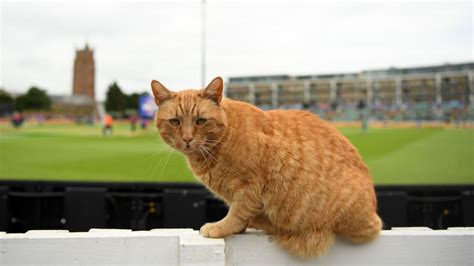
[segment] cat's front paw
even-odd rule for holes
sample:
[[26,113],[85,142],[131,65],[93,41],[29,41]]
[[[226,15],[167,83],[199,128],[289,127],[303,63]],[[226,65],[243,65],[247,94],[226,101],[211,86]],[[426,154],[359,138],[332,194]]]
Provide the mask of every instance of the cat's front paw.
[[231,234],[232,233],[227,230],[225,230],[221,224],[217,222],[218,223],[207,223],[200,228],[200,234],[205,237],[214,238],[223,238]]

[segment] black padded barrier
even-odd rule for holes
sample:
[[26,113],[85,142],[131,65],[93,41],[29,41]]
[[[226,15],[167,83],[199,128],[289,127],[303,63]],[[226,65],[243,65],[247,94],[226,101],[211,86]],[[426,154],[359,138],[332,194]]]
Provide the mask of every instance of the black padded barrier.
[[[0,180],[0,231],[12,232],[23,232],[36,229],[64,229],[72,231],[87,231],[91,228],[119,228],[137,230],[149,230],[155,228],[192,228],[197,229],[206,222],[218,221],[227,214],[227,206],[211,194],[201,185],[194,183],[115,183],[93,182],[60,182]],[[384,228],[407,226],[425,226],[435,229],[443,229],[449,227],[474,226],[474,185],[398,186],[376,186],[378,202],[378,212],[384,223]]]

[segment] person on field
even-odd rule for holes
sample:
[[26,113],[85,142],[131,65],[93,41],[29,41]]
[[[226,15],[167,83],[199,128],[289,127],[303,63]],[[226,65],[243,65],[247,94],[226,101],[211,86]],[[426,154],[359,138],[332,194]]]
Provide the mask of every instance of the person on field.
[[368,130],[368,115],[365,101],[360,99],[357,105],[357,109],[359,114],[359,119],[361,122],[361,129],[363,132],[367,132]]
[[141,128],[142,130],[146,130],[147,128],[148,120],[146,118],[142,118],[141,121]]
[[104,122],[103,135],[105,136],[112,135],[113,131],[113,119],[111,115],[110,114],[106,114],[104,118]]
[[11,121],[12,125],[16,128],[20,128],[24,121],[24,118],[19,112],[15,111],[12,116]]
[[138,117],[135,115],[131,115],[130,118],[130,122],[131,128],[129,129],[133,132],[137,131],[136,130],[137,123],[138,121]]

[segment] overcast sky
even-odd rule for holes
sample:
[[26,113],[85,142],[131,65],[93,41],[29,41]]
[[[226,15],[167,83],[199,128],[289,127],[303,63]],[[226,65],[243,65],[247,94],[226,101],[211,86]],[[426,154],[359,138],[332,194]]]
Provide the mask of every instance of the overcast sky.
[[[206,5],[207,19],[207,81],[218,75],[227,78],[231,76],[273,74],[311,74],[354,71],[379,68],[415,66],[473,61],[473,2],[385,2],[381,4],[373,1],[357,2],[233,1],[208,0]],[[107,86],[115,80],[126,93],[148,91],[151,79],[157,79],[173,90],[199,87],[201,83],[201,15],[201,1],[188,1],[142,2],[124,2],[118,3],[90,1],[58,2],[1,2],[1,53],[0,86],[12,92],[24,92],[33,84],[45,89],[51,94],[71,94],[73,62],[76,49],[83,47],[87,41],[95,51],[96,71],[96,98],[104,99]]]

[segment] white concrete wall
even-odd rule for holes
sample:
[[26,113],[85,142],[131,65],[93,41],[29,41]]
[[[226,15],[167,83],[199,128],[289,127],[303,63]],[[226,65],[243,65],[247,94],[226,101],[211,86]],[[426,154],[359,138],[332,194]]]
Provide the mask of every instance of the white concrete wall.
[[327,255],[319,259],[303,260],[292,257],[275,245],[271,237],[260,232],[250,230],[246,233],[232,236],[224,240],[203,238],[197,232],[190,229],[160,229],[144,231],[94,229],[86,233],[70,233],[66,231],[30,231],[24,234],[10,234],[0,233],[0,265],[91,265],[95,264],[110,265],[116,264],[129,265],[262,265],[405,265],[413,264],[422,265],[474,265],[474,228],[451,228],[447,230],[431,230],[427,228],[398,228],[388,231],[383,231],[379,239],[371,243],[363,245],[354,245],[339,238]]

